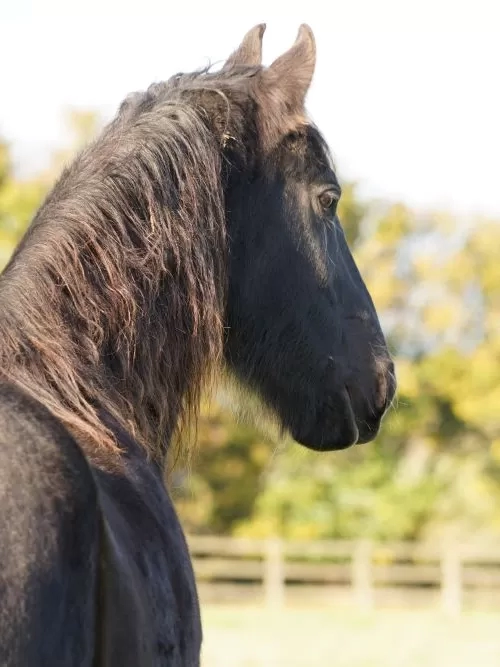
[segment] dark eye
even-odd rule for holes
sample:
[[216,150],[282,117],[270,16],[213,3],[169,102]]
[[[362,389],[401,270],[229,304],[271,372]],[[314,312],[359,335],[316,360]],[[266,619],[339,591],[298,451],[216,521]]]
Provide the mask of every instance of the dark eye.
[[321,193],[318,198],[319,204],[324,213],[335,215],[337,205],[338,201],[338,196],[336,192],[332,190],[326,190]]

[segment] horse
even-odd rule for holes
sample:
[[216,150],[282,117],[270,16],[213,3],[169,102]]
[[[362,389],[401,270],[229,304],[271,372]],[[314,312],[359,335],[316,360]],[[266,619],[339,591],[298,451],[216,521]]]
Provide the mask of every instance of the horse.
[[315,66],[315,39],[309,26],[302,25],[293,46],[266,68],[262,64],[263,24],[253,28],[221,67],[178,74],[126,98],[104,131],[67,166],[41,206],[0,277],[0,600],[0,663],[5,667],[198,667],[202,643],[199,602],[187,544],[162,474],[170,445],[196,416],[201,392],[208,391],[220,374],[228,374],[272,412],[282,429],[301,445],[324,453],[373,440],[396,389],[394,368],[372,300],[346,243],[337,211],[341,190],[327,144],[304,110]]

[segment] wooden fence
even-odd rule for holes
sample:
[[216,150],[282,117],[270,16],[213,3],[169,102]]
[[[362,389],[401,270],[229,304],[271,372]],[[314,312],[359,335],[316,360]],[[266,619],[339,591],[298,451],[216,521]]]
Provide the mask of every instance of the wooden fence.
[[331,606],[355,605],[359,610],[368,611],[376,607],[438,606],[448,615],[456,616],[465,608],[500,609],[500,545],[480,548],[450,542],[444,545],[433,545],[410,543],[375,543],[368,541],[337,541],[295,542],[276,539],[259,540],[204,536],[191,536],[188,540],[202,601],[221,602],[264,603],[275,610],[288,603],[325,603]]

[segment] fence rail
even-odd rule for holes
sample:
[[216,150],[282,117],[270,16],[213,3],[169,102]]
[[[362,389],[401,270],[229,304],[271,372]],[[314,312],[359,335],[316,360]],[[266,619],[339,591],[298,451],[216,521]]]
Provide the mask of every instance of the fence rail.
[[450,542],[439,545],[411,543],[376,543],[365,540],[303,542],[283,541],[276,538],[264,540],[208,536],[190,536],[188,540],[201,598],[213,601],[260,601],[272,608],[279,608],[290,600],[323,601],[333,606],[347,603],[366,611],[375,607],[394,604],[412,606],[416,603],[431,606],[439,605],[446,614],[456,616],[466,607],[500,608],[500,543],[483,548]]

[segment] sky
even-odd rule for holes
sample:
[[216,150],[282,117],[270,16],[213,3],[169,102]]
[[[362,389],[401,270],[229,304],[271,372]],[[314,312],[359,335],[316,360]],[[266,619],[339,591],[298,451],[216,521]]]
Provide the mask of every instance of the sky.
[[300,22],[310,23],[317,40],[317,67],[308,99],[308,110],[330,144],[341,179],[357,180],[363,195],[402,201],[420,210],[446,209],[463,216],[481,214],[500,217],[500,0],[342,0],[275,1],[253,0],[247,3],[233,1],[153,0],[0,0],[0,135],[10,141],[19,173],[30,173],[47,162],[52,151],[66,141],[63,112],[68,108],[96,109],[106,120],[111,118],[125,95],[178,72],[221,61],[238,45],[245,32],[256,23],[267,22],[263,57],[266,65],[292,44]]

